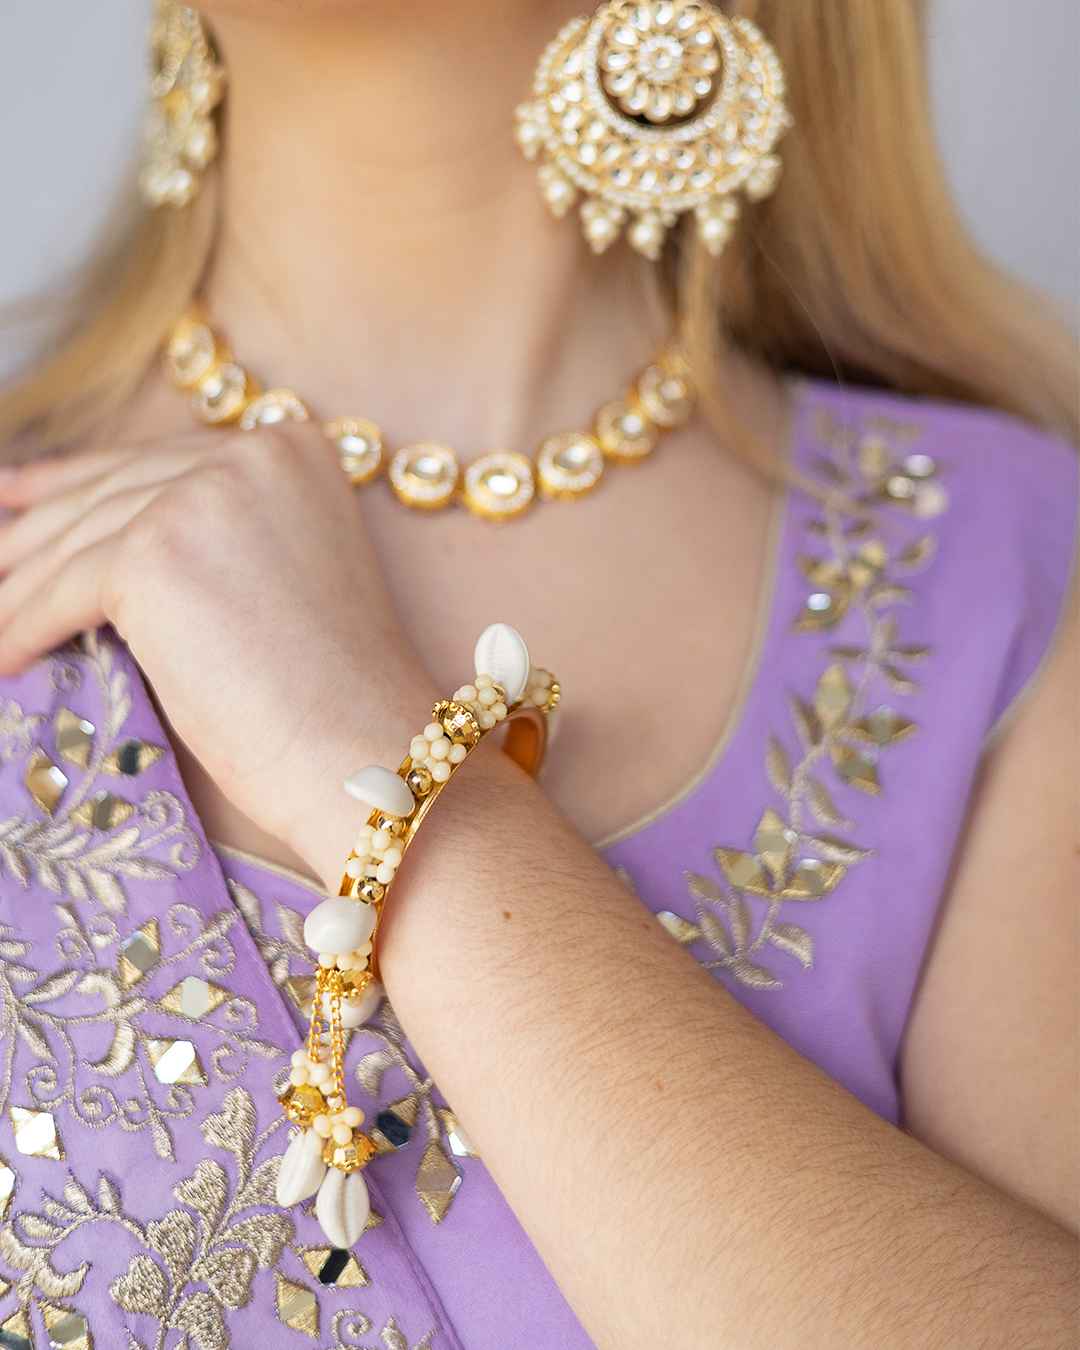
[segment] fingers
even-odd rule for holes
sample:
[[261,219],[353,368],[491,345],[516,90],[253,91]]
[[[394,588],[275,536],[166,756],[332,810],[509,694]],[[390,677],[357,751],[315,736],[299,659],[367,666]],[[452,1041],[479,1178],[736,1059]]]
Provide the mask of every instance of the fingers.
[[57,493],[76,488],[119,467],[132,457],[133,451],[128,445],[122,448],[113,447],[74,455],[50,455],[4,471],[0,476],[0,505],[18,509],[22,509]]
[[[0,582],[0,641],[4,640],[10,630],[23,627],[29,617],[26,613],[32,606],[44,611],[57,608],[48,589],[49,581],[74,556],[91,548],[108,537],[122,531],[154,498],[161,489],[157,484],[112,495],[85,514],[69,529],[27,557]],[[65,632],[61,640],[65,640],[81,630],[76,628]]]
[[28,594],[26,601],[12,620],[0,627],[0,676],[14,675],[26,669],[32,662],[77,634],[105,622],[103,595],[110,555],[116,546],[116,536],[110,534],[66,558],[51,570],[43,570],[37,579],[37,587]]
[[109,496],[151,484],[163,485],[186,473],[199,458],[199,451],[189,450],[163,454],[130,455],[115,458],[112,468],[94,478],[83,478],[72,486],[43,497],[16,516],[0,525],[0,572],[8,571],[73,528],[79,519],[95,508]]

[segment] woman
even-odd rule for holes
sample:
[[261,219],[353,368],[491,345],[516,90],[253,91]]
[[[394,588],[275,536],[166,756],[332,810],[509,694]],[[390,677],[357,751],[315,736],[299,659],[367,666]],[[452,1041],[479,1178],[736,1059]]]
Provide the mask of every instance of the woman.
[[[164,11],[148,214],[95,320],[6,400],[5,425],[17,447],[2,482],[0,666],[4,676],[2,1332],[7,1345],[490,1347],[1066,1346],[1075,1302],[1075,893],[1068,812],[1075,633],[1062,623],[1075,533],[1074,393],[1067,342],[973,253],[948,205],[928,130],[917,5],[744,3],[788,73],[712,6],[604,7],[542,74],[518,128],[554,207],[574,196],[537,107],[568,117],[582,96],[620,109],[627,138],[688,125],[737,61],[766,92],[766,112],[743,106],[728,141],[759,174],[739,225],[725,195],[695,212],[622,209],[612,183],[585,202],[590,239],[547,216],[510,133],[511,114],[572,3],[395,6],[349,1],[212,0],[213,57],[189,14]],[[388,998],[350,1038],[343,1070],[347,1100],[366,1114],[372,1216],[355,1242],[353,1204],[278,1207],[303,1191],[277,1099],[326,1082],[321,1023],[303,1058],[314,985],[303,932],[367,816],[338,784],[361,765],[394,766],[467,665],[475,634],[502,617],[520,628],[566,690],[542,783],[486,747],[452,780],[395,880],[395,859],[376,953]],[[633,472],[612,467],[578,504],[541,500],[500,530],[463,509],[408,510],[379,482],[352,492],[317,419],[372,412],[395,444],[534,447],[556,429],[582,426],[668,338],[673,317],[705,410],[644,454],[690,395],[681,356],[637,384],[636,422],[602,428],[610,458],[650,457]],[[375,431],[333,429],[352,478],[367,476]],[[222,155],[212,170],[216,59],[229,71]],[[551,92],[589,64],[569,48],[597,31],[590,93]],[[318,991],[340,1009],[348,971],[330,946]],[[197,384],[202,411],[251,421],[202,426],[172,384]],[[257,405],[247,372],[298,392]],[[397,488],[445,482],[438,454]],[[178,107],[197,141],[176,155]],[[595,469],[590,441],[564,472]],[[481,683],[456,691],[482,713]]]

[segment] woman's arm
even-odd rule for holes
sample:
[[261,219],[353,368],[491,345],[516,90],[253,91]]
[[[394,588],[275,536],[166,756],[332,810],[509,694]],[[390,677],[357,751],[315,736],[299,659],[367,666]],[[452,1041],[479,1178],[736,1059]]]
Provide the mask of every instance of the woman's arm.
[[1078,1043],[1080,975],[1077,784],[1080,779],[1080,660],[1080,628],[1073,603],[1072,620],[1028,698],[1025,694],[984,768],[965,845],[911,1017],[901,1060],[907,1126],[933,1148],[1075,1229],[1080,1227],[1080,1136]]
[[[1068,1232],[1007,1189],[1063,1216],[1057,1196],[1070,1159],[1076,1083],[1055,1058],[1077,1033],[1067,1005],[1051,992],[1075,984],[1073,848],[1067,806],[1076,777],[1075,740],[1065,729],[1078,682],[1059,659],[997,756],[908,1042],[906,1064],[911,1120],[971,1172],[883,1122],[756,1020],[662,931],[534,785],[497,753],[469,764],[423,827],[392,896],[382,970],[402,1022],[585,1325],[602,1347],[843,1347],[1072,1346],[1076,1246]],[[337,783],[357,765],[402,754],[434,694],[402,636],[350,496],[315,427],[228,437],[218,433],[163,444],[153,455],[128,446],[30,466],[0,483],[0,502],[15,509],[0,528],[0,673],[14,671],[82,628],[111,621],[129,643],[179,734],[236,807],[291,844],[335,885],[358,817]],[[974,947],[949,936],[976,922],[1002,930],[982,950],[985,969],[1007,952],[1008,968],[979,995]]]
[[1075,777],[1072,742],[1062,731],[1076,684],[1059,658],[998,754],[965,853],[949,920],[935,953],[904,1060],[913,1124],[960,1166],[877,1117],[748,1013],[671,940],[531,783],[499,755],[480,756],[446,793],[409,855],[389,910],[383,968],[391,998],[411,1038],[584,1324],[600,1346],[876,1347],[1072,1346],[1075,1332],[1076,1250],[1072,1236],[1017,1195],[1064,1219],[1075,1193],[1062,1194],[1071,1165],[1076,1114],[1073,920],[1076,896],[1065,802]]

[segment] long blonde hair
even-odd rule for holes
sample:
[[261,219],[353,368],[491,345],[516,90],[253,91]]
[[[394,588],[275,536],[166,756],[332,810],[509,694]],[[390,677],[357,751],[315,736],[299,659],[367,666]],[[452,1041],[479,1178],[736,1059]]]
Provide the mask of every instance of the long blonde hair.
[[[771,38],[788,72],[794,127],[783,143],[784,179],[773,198],[746,214],[746,224],[718,264],[689,248],[677,283],[685,333],[710,416],[730,446],[754,453],[745,432],[734,422],[717,378],[724,344],[732,344],[777,368],[846,379],[1003,409],[1076,438],[1079,434],[1073,343],[1030,293],[982,258],[956,215],[930,126],[921,0],[738,0],[730,7],[756,21]],[[85,323],[59,350],[0,397],[0,443],[32,438],[34,449],[75,441],[124,405],[150,367],[168,329],[198,288],[216,235],[216,187],[212,173],[193,206],[145,215]]]

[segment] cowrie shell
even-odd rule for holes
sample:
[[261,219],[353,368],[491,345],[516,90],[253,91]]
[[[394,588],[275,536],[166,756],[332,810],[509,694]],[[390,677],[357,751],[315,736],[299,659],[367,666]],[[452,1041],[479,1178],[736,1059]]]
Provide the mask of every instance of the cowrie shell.
[[351,952],[367,943],[374,929],[375,913],[371,906],[361,901],[337,897],[324,900],[308,914],[304,922],[304,940],[315,953],[344,953]]
[[488,674],[505,691],[507,704],[511,705],[519,701],[527,686],[530,669],[530,659],[527,646],[521,635],[511,625],[496,623],[484,630],[477,642],[474,655],[476,675]]
[[364,1231],[370,1214],[370,1201],[365,1179],[360,1171],[347,1174],[334,1167],[330,1167],[319,1189],[315,1207],[316,1215],[326,1238],[332,1247],[339,1249],[349,1249],[357,1242]]
[[324,1141],[310,1128],[294,1137],[283,1155],[278,1174],[276,1192],[277,1203],[284,1208],[289,1208],[308,1199],[318,1191],[326,1173],[327,1168],[322,1156]]

